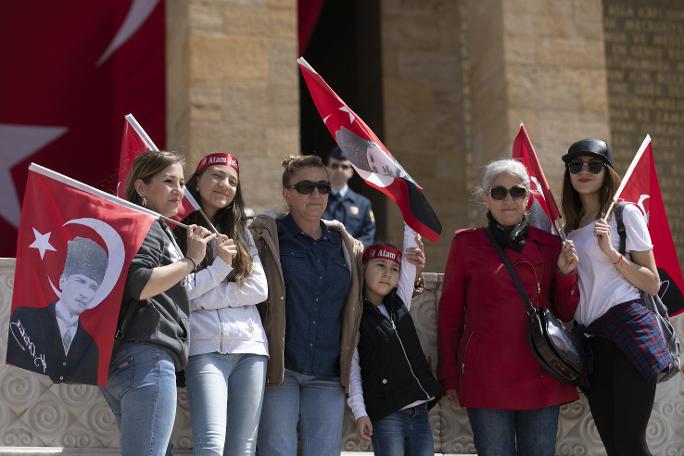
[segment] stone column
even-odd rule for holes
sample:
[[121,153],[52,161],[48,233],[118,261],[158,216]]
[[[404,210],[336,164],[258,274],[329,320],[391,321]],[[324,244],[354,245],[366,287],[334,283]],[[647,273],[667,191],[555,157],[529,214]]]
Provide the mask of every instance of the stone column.
[[297,2],[293,0],[268,0],[248,2],[236,0],[171,0],[166,3],[167,30],[167,147],[185,154],[187,158],[186,175],[191,173],[200,157],[207,153],[225,151],[235,154],[240,162],[242,187],[246,205],[259,210],[281,204],[280,190],[281,160],[286,156],[299,154],[299,95],[297,59]]
[[[384,122],[384,143],[417,182],[424,187],[426,195],[441,221],[444,235],[438,244],[426,243],[428,259],[428,271],[443,271],[452,229],[465,225],[468,200],[466,181],[467,165],[464,153],[467,97],[467,86],[464,82],[463,52],[460,7],[458,2],[435,0],[389,0],[381,2],[382,51]],[[390,240],[398,245],[402,243],[403,221],[394,203],[388,202],[387,221],[387,232]]]
[[600,0],[577,0],[558,2],[535,0],[468,0],[469,21],[470,79],[473,97],[472,101],[473,161],[478,167],[493,159],[509,157],[511,144],[522,120],[525,124],[556,198],[559,203],[563,169],[560,157],[575,140],[590,136],[610,139],[606,68],[604,45],[602,4]]

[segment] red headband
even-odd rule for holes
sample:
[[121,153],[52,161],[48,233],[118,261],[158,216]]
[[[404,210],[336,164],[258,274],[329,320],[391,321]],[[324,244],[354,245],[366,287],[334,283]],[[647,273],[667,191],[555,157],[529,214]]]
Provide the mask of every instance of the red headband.
[[234,169],[239,174],[239,170],[238,161],[236,157],[230,154],[226,153],[215,153],[204,156],[199,162],[195,171],[195,175],[196,174],[205,169],[211,166],[226,166]]
[[375,259],[389,260],[399,265],[400,265],[402,253],[397,249],[388,245],[375,245],[365,248],[363,255],[363,263],[365,264],[369,261]]

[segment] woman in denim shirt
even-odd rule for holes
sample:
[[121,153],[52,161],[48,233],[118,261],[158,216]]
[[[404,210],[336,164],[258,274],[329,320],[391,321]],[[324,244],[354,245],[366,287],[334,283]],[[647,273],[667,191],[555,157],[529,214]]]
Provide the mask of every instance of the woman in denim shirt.
[[297,428],[303,456],[339,456],[341,447],[345,394],[348,385],[352,354],[355,346],[362,307],[360,282],[363,245],[348,234],[341,223],[322,221],[321,217],[326,207],[330,186],[324,165],[318,156],[302,156],[285,159],[282,192],[290,213],[276,218],[261,215],[256,218],[251,227],[268,282],[269,295],[261,310],[269,340],[270,356],[267,372],[267,383],[258,438],[258,450],[260,454],[275,456],[281,455],[294,456],[297,450]]

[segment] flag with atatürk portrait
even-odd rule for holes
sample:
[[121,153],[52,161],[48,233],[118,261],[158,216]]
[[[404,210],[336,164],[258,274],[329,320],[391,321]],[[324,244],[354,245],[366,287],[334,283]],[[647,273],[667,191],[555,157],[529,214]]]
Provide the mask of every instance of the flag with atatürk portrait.
[[338,145],[362,179],[370,186],[380,191],[396,203],[402,214],[405,223],[415,231],[433,242],[438,241],[442,228],[434,211],[424,195],[423,190],[392,155],[370,128],[344,102],[328,85],[323,79],[301,56],[298,60],[300,69],[312,98],[323,121]]
[[49,376],[53,381],[105,385],[112,351],[126,277],[131,262],[156,218],[151,211],[144,212],[134,209],[134,205],[42,167],[31,164],[20,218],[15,276],[8,336],[6,363]]
[[662,284],[660,292],[661,299],[667,307],[670,315],[676,315],[684,311],[684,280],[669,225],[666,212],[657,177],[651,138],[647,135],[624,177],[614,199],[621,199],[636,204],[645,215],[653,246],[653,253]]

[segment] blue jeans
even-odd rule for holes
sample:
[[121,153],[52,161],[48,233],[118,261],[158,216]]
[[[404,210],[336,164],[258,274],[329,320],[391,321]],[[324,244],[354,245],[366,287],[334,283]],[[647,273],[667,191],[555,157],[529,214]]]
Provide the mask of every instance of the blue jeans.
[[474,444],[479,456],[554,456],[560,406],[553,406],[544,408],[529,410],[504,410],[468,408],[467,411],[474,437]]
[[266,375],[267,356],[252,354],[221,354],[215,352],[190,356],[186,371],[186,381],[191,412],[193,437],[193,455],[221,455],[225,453],[229,455],[254,455],[263,398]]
[[342,426],[344,413],[345,393],[338,379],[323,379],[285,369],[284,383],[279,386],[266,388],[258,439],[258,455],[263,456],[295,456],[297,452],[297,428],[299,423],[301,450],[301,456],[340,456],[342,442]]
[[169,446],[175,417],[177,397],[175,368],[171,355],[164,349],[151,344],[139,343],[123,343],[112,357],[107,385],[101,390],[115,417],[117,425],[121,433],[121,456],[164,456]]
[[400,410],[372,423],[373,427],[372,439],[374,454],[378,456],[434,456],[434,451],[432,431],[429,423],[427,405],[423,404],[406,410]]

